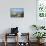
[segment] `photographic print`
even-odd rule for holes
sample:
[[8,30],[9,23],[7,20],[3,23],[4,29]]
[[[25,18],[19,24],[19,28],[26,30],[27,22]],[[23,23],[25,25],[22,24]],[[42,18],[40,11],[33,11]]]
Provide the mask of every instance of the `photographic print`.
[[10,16],[13,17],[24,17],[24,8],[11,8],[10,11]]

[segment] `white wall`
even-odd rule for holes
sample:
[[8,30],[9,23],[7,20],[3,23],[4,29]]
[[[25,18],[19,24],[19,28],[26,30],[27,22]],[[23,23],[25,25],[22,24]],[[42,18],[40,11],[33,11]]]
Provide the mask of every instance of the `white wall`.
[[[10,30],[7,31],[8,28],[14,27],[18,26],[19,27],[19,31],[22,32],[30,32],[30,35],[32,35],[32,31],[30,27],[32,24],[36,24],[36,0],[0,0],[0,34],[5,33],[3,32],[8,32]],[[24,18],[11,18],[10,15],[10,8],[24,8]]]

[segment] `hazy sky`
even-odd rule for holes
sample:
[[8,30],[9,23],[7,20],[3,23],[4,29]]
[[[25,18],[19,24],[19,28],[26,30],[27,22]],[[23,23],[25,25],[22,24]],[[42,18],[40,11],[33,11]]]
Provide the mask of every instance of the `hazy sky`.
[[11,8],[11,11],[14,12],[20,12],[24,11],[24,8]]

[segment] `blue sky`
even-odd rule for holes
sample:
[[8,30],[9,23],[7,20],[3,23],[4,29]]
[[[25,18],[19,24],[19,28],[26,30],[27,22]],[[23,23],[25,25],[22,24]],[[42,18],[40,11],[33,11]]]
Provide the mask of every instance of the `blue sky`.
[[12,8],[12,11],[15,12],[22,12],[23,11],[24,13],[24,8]]

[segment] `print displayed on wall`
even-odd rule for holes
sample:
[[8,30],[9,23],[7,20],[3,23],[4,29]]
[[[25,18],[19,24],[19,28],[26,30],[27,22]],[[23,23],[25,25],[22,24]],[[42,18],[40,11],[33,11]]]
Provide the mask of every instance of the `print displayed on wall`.
[[10,8],[10,16],[13,17],[24,17],[24,8]]
[[39,17],[46,17],[46,0],[38,0],[37,3],[37,13]]
[[[36,16],[36,24],[40,26],[41,24],[41,26],[46,26],[46,0],[37,0],[36,3],[37,3],[36,6],[37,13]],[[45,27],[45,28],[46,28],[46,27]]]

